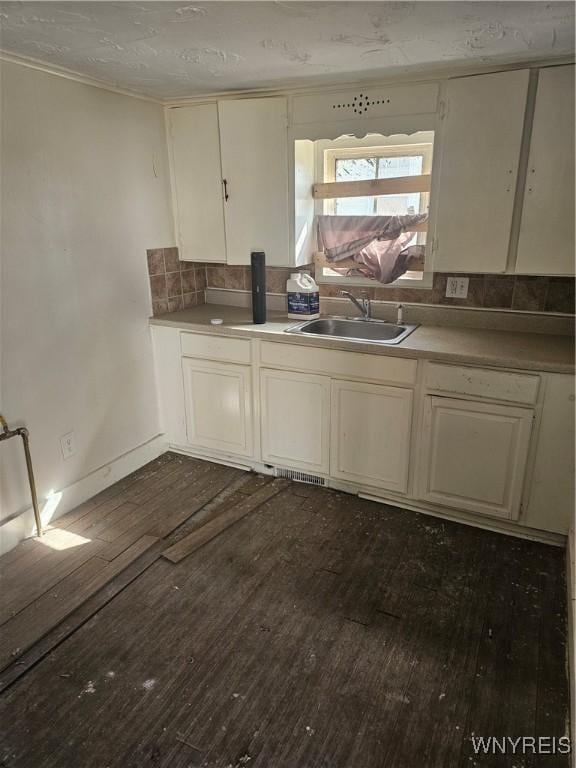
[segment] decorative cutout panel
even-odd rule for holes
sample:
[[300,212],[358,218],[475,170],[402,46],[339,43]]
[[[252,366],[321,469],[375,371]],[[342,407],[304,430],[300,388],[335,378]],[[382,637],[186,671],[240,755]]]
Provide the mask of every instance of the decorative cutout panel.
[[[301,95],[292,97],[291,122],[292,126],[325,122],[343,122],[349,120],[368,119],[419,115],[436,116],[438,107],[438,84],[416,84],[397,86],[359,87],[342,91],[327,91],[319,93]],[[416,130],[430,130],[434,127],[429,119],[423,121]]]
[[341,103],[337,102],[332,104],[332,109],[337,110],[346,110],[349,112],[360,115],[366,113],[372,107],[388,104],[390,104],[390,97],[371,98],[361,92],[359,95],[356,95],[349,101]]

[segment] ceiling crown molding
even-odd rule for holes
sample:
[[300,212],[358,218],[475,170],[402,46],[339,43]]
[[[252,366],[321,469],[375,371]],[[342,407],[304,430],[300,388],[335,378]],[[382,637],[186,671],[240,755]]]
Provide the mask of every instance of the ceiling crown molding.
[[470,65],[456,65],[430,68],[425,77],[422,72],[408,72],[391,76],[387,78],[381,76],[350,79],[348,74],[343,73],[342,80],[336,83],[317,80],[303,84],[292,83],[272,88],[271,87],[217,91],[195,95],[188,97],[159,99],[134,91],[118,87],[112,83],[89,77],[75,71],[47,63],[37,59],[22,56],[0,49],[0,60],[26,67],[121,95],[168,107],[176,107],[229,99],[299,95],[318,93],[336,92],[347,88],[392,85],[410,83],[424,83],[503,71],[570,64],[574,63],[574,56],[550,57],[506,64],[485,65],[481,67]]
[[42,61],[32,58],[20,56],[0,49],[0,61],[15,64],[60,77],[121,95],[139,99],[149,102],[162,105],[165,102],[134,91],[120,88],[110,83],[86,76],[72,70],[66,68],[48,64]]

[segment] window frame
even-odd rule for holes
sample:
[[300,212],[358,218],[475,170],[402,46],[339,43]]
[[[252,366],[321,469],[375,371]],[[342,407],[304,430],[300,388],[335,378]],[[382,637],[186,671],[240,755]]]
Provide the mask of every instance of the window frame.
[[[340,147],[322,149],[319,170],[322,177],[319,181],[326,182],[335,182],[337,160],[346,159],[378,157],[423,156],[422,174],[432,174],[436,133],[432,142],[405,143]],[[402,277],[389,284],[382,284],[377,281],[362,277],[332,276],[324,275],[322,268],[316,270],[316,282],[321,283],[364,286],[383,288],[406,287],[417,289],[428,289],[432,287],[433,275],[431,260],[431,242],[430,231],[428,229],[424,270],[420,279]],[[317,201],[316,214],[334,215],[336,198]],[[421,192],[420,211],[430,210],[430,192]]]

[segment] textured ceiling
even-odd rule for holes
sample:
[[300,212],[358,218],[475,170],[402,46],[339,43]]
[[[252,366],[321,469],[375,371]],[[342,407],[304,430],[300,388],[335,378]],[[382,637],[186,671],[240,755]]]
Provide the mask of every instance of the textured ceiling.
[[0,2],[0,47],[7,52],[45,62],[115,86],[164,100],[230,90],[302,85],[427,71],[450,66],[486,66],[570,55],[574,52],[574,3],[568,2],[211,2]]

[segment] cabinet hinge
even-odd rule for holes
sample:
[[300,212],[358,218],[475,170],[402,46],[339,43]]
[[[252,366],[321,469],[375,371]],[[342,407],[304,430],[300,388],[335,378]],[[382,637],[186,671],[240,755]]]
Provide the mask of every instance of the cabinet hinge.
[[442,99],[441,99],[439,103],[439,116],[440,120],[443,120],[446,116],[448,112],[448,106],[446,101]]

